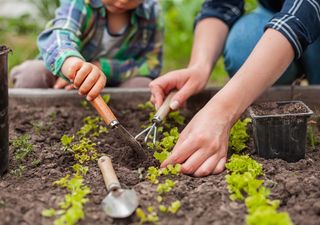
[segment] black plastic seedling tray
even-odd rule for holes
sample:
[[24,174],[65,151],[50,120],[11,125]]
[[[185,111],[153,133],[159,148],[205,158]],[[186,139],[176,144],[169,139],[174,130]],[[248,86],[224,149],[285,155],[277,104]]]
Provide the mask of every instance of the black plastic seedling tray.
[[254,111],[254,105],[248,109],[253,121],[253,135],[257,153],[260,156],[267,159],[274,158],[279,158],[291,162],[295,162],[305,157],[306,136],[307,126],[307,119],[314,113],[301,101],[279,101],[275,104],[281,105],[293,103],[298,103],[305,107],[307,112],[301,113],[276,114],[264,115],[257,115]]

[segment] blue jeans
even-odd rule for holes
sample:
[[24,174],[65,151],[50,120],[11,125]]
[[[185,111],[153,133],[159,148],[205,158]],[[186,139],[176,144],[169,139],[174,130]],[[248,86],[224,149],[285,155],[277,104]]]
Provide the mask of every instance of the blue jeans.
[[[224,54],[225,67],[228,73],[231,77],[235,74],[248,57],[251,52],[254,48],[256,44],[263,34],[264,25],[272,18],[273,12],[260,7],[253,12],[240,18],[233,26],[230,31],[225,45]],[[308,46],[301,58],[292,62],[284,73],[276,83],[279,85],[285,85],[290,84],[304,73],[310,84],[320,84],[320,38],[318,38],[316,42]]]

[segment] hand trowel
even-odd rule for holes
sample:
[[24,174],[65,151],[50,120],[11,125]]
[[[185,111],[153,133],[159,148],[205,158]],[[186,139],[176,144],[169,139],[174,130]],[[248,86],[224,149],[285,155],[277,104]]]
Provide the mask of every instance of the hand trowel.
[[107,196],[103,200],[101,204],[103,209],[108,216],[115,218],[125,218],[131,215],[135,210],[139,204],[138,197],[136,193],[133,189],[122,189],[116,175],[110,158],[106,156],[102,156],[98,161],[98,164],[103,176],[106,187],[109,192]]

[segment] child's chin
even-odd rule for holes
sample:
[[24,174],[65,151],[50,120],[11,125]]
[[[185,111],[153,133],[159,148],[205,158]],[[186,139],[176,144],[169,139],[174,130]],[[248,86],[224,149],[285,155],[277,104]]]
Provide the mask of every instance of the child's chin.
[[108,6],[107,9],[109,12],[114,13],[120,13],[118,14],[126,12],[128,10],[124,9],[123,9],[111,6]]

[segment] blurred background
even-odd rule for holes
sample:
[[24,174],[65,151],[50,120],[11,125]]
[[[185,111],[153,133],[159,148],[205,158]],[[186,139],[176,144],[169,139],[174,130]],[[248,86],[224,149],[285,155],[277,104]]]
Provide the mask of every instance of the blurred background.
[[[36,42],[37,35],[42,31],[47,21],[54,17],[54,12],[59,4],[59,0],[0,0],[0,44],[4,44],[10,47],[13,51],[9,61],[9,70],[14,66],[21,63],[26,60],[34,58],[38,53]],[[171,70],[177,69],[185,67],[188,63],[193,41],[193,29],[194,19],[199,11],[204,0],[158,0],[161,4],[164,15],[166,35],[164,47],[164,67],[161,74],[163,74]],[[224,69],[223,58],[221,58],[213,71],[209,84],[211,86],[221,86],[229,79]],[[245,0],[246,4],[246,13],[252,11],[257,5],[256,0]]]

